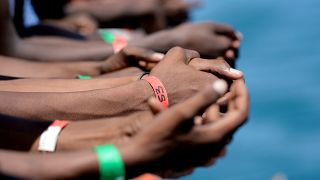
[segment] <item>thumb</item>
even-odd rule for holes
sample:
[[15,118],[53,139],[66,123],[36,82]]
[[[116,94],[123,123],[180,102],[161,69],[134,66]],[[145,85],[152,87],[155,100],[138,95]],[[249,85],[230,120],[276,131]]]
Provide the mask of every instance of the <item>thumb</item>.
[[162,53],[155,52],[151,50],[142,48],[134,47],[128,47],[124,49],[123,52],[127,57],[132,57],[136,60],[142,60],[150,62],[157,62],[161,61],[164,57],[164,54]]
[[150,99],[149,97],[148,104],[148,105],[153,114],[155,115],[165,110],[165,108],[156,98],[152,97]]
[[176,105],[171,108],[158,116],[157,119],[163,123],[162,125],[169,129],[178,127],[182,123],[193,119],[194,115],[195,116],[208,107],[212,104],[216,102],[227,90],[227,83],[223,80],[216,80],[212,85],[207,87],[203,90],[198,93],[184,102]]

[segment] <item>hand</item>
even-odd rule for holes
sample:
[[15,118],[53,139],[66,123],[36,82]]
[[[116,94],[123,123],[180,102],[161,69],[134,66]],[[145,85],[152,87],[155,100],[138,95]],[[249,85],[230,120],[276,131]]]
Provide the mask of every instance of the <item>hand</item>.
[[163,59],[164,55],[165,54],[153,52],[154,51],[141,48],[131,47],[126,47],[118,53],[112,56],[105,61],[106,62],[102,64],[102,73],[108,73],[126,68],[132,66],[130,67],[134,66],[139,67],[147,71],[149,71],[159,62]]
[[[217,119],[213,119],[202,125],[194,125],[194,117],[200,114],[211,105],[215,105],[216,100],[226,91],[226,84],[219,81],[212,86],[206,88],[184,102],[176,105],[158,114],[150,125],[146,127],[124,147],[119,147],[121,154],[126,165],[128,176],[129,178],[145,172],[157,173],[166,170],[179,171],[182,169],[187,169],[205,165],[212,158],[218,156],[219,153],[227,143],[234,131],[244,123],[248,115],[249,103],[247,90],[242,79],[234,82],[232,90],[235,96],[229,101],[228,111]],[[213,116],[209,115],[208,118]]]
[[198,57],[201,56],[197,52],[176,47],[170,50],[159,64],[152,69],[150,74],[160,79],[164,85],[167,91],[169,99],[169,104],[172,105],[185,100],[189,97],[194,95],[195,93],[204,88],[206,84],[211,83],[218,79],[217,77],[209,73],[201,71],[209,71],[209,72],[221,75],[226,78],[233,80],[237,79],[242,78],[242,73],[237,71],[236,74],[234,69],[230,69],[230,67],[223,61],[213,61],[201,59]]
[[236,51],[239,47],[241,38],[239,33],[235,32],[232,28],[226,25],[218,24],[209,22],[207,23],[201,23],[197,24],[191,23],[186,23],[169,30],[160,31],[145,37],[135,42],[129,42],[134,46],[149,48],[158,52],[164,52],[168,51],[170,47],[176,46],[180,46],[184,48],[198,51],[202,57],[207,58],[216,58],[220,57],[225,58],[228,60],[232,60],[236,58]]

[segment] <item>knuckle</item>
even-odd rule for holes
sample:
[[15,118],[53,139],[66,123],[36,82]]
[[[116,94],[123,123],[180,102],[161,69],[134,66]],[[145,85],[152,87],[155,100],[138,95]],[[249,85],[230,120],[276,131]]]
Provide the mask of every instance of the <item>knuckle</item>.
[[184,49],[183,48],[179,46],[176,46],[174,47],[170,50],[180,53],[184,52]]

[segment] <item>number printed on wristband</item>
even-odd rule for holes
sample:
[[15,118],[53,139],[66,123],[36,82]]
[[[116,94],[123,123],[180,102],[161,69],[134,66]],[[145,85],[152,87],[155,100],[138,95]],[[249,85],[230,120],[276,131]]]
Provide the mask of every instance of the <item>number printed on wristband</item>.
[[159,101],[162,102],[166,101],[166,96],[164,94],[164,89],[163,91],[164,88],[160,86],[158,86],[156,90],[156,93]]
[[144,76],[142,79],[147,81],[151,86],[152,87],[156,97],[162,104],[165,108],[168,108],[169,105],[168,96],[165,88],[161,81],[157,78],[153,76]]

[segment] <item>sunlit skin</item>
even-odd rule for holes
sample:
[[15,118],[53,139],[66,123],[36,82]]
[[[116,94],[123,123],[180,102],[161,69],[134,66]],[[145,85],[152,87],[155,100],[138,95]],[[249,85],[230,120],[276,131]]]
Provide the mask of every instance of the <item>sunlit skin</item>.
[[[248,114],[248,94],[242,79],[233,83],[231,90],[233,97],[228,104],[228,111],[222,116],[216,116],[216,119],[206,119],[206,122],[201,125],[196,125],[192,123],[195,115],[200,114],[209,107],[216,106],[215,101],[224,94],[226,90],[226,85],[218,85],[209,86],[184,102],[176,105],[166,110],[160,110],[162,106],[154,101],[149,100],[149,106],[154,109],[158,109],[158,113],[154,115],[153,120],[125,144],[117,146],[123,159],[126,169],[126,178],[132,178],[145,172],[149,172],[168,177],[170,177],[170,172],[181,172],[191,168],[208,165],[208,163],[212,163],[214,158],[218,157],[222,150],[228,142],[230,137],[235,131],[240,126],[244,123]],[[18,153],[4,150],[0,151],[1,173],[8,175],[13,175],[17,177],[43,179],[58,179],[84,177],[98,177],[98,166],[96,156],[93,152],[88,150],[59,153],[43,155]],[[198,158],[187,158],[196,153]],[[189,129],[188,131],[181,131],[181,127]],[[210,114],[215,113],[220,115],[220,111],[212,112],[211,110]],[[208,117],[213,117],[216,115],[211,115]]]
[[[153,95],[152,87],[145,81],[139,80],[125,85],[113,88],[88,91],[74,92],[43,92],[39,93],[21,92],[0,92],[0,97],[4,103],[0,104],[0,108],[1,112],[8,115],[36,119],[50,120],[57,119],[67,119],[76,120],[98,118],[122,115],[147,109],[146,100]],[[215,61],[200,59],[198,53],[194,51],[186,50],[177,47],[171,49],[161,61],[151,70],[150,74],[155,76],[162,81],[167,90],[171,105],[181,102],[200,90],[206,85],[206,84],[219,79],[211,74],[215,73],[232,80],[242,78],[243,74],[241,72],[235,73],[230,70],[230,66],[226,63],[222,61]]]

